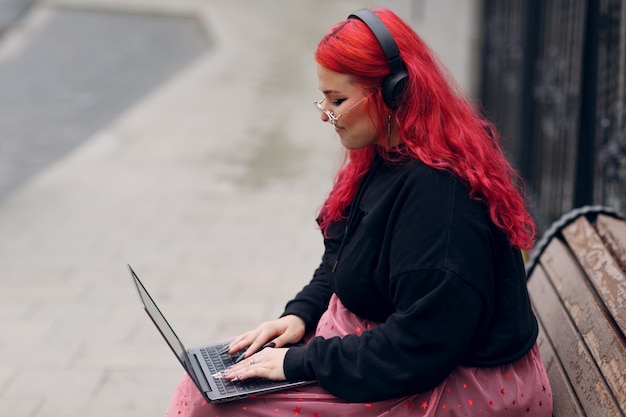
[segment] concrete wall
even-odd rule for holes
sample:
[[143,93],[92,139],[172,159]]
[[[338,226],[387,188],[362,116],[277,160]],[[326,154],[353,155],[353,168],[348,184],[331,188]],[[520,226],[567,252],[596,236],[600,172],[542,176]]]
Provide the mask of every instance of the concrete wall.
[[479,86],[481,47],[481,22],[482,0],[419,0],[412,3],[412,20],[416,30],[434,50],[442,61],[448,68],[454,77],[470,96],[477,97]]

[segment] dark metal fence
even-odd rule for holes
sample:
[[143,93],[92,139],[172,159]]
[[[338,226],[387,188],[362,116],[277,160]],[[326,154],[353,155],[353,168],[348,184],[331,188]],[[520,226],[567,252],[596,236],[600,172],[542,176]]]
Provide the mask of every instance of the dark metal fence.
[[608,205],[622,212],[626,211],[626,167],[625,78],[626,0],[484,0],[484,49],[481,97],[487,116],[495,122],[503,137],[503,145],[510,159],[526,180],[527,196],[540,230],[544,230],[553,221],[572,208],[590,204]]

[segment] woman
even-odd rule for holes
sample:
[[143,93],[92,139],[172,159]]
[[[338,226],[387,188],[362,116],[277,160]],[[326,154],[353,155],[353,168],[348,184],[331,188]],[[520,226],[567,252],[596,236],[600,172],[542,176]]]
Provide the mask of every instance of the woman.
[[[323,121],[332,123],[348,155],[318,218],[325,242],[324,256],[310,283],[286,306],[283,315],[233,339],[229,353],[245,350],[245,359],[230,369],[224,378],[235,380],[261,377],[276,380],[317,379],[318,385],[222,404],[206,404],[189,379],[183,378],[171,401],[168,416],[244,416],[295,415],[320,416],[518,416],[551,416],[552,406],[550,386],[536,345],[537,327],[525,285],[525,273],[520,249],[530,249],[536,229],[516,185],[517,177],[499,147],[497,131],[465,101],[437,63],[429,49],[408,25],[387,9],[361,10],[335,26],[320,42],[315,55],[322,100],[316,102]],[[271,341],[275,348],[262,348]]]

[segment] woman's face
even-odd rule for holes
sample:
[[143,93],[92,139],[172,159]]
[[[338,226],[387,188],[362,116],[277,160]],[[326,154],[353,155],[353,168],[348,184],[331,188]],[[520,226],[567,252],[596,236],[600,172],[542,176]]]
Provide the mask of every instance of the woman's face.
[[[367,109],[368,96],[364,91],[353,83],[351,76],[333,71],[318,64],[317,68],[319,87],[323,94],[325,99],[321,104],[322,108],[331,112],[338,118],[335,123],[335,130],[339,136],[343,146],[350,150],[362,149],[377,142],[377,135],[375,125]],[[322,121],[329,122],[329,116],[322,110],[321,115]]]

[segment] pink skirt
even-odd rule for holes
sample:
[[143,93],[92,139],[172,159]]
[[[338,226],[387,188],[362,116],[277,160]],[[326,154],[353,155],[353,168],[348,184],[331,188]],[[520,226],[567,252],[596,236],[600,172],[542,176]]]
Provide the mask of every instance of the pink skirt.
[[[166,413],[166,417],[292,417],[296,416],[319,417],[387,417],[406,416],[455,417],[478,416],[484,417],[507,416],[550,417],[552,413],[552,396],[548,379],[536,345],[524,357],[510,364],[485,368],[459,366],[438,386],[427,392],[395,399],[368,403],[352,403],[339,399],[316,385],[219,404],[208,404],[185,373],[173,395]],[[361,332],[378,324],[359,318],[345,308],[337,297],[333,295],[329,307],[320,320],[315,335],[324,337],[343,336]]]

